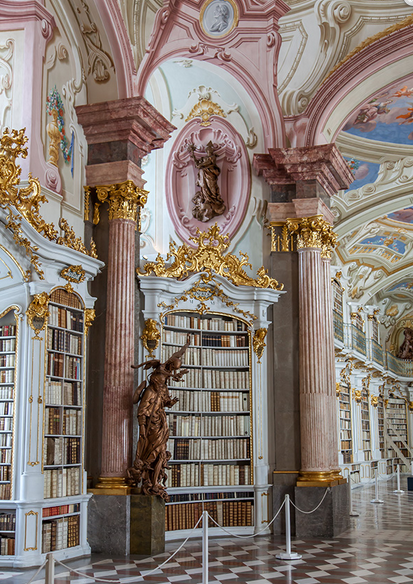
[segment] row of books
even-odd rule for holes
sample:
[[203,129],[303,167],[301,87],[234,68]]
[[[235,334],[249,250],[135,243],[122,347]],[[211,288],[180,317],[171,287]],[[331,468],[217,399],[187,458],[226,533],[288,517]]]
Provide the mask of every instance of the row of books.
[[228,331],[243,331],[247,330],[246,324],[239,320],[234,318],[232,319],[226,319],[219,317],[211,317],[203,318],[196,316],[188,316],[177,314],[173,314],[165,316],[165,326],[174,326],[180,328],[187,328],[205,330]]
[[52,292],[51,297],[51,301],[63,305],[79,309],[83,308],[81,302],[78,296],[61,288],[58,288]]
[[234,499],[254,498],[254,492],[249,492],[243,491],[241,492],[212,492],[196,493],[174,494],[170,494],[170,504],[184,502],[200,501],[209,500]]
[[13,418],[11,417],[0,417],[0,431],[6,431],[11,432],[13,428]]
[[11,496],[11,487],[10,483],[8,484],[4,484],[0,485],[0,499],[3,500],[10,500]]
[[0,402],[0,415],[13,415],[13,402]]
[[15,553],[15,539],[12,537],[0,537],[0,555],[3,556],[10,555],[14,555]]
[[16,523],[16,514],[14,513],[0,513],[0,531],[15,531]]
[[4,449],[0,450],[0,463],[11,463],[11,459],[12,451],[9,447],[8,449]]
[[182,438],[173,438],[168,440],[168,450],[173,454],[173,460],[218,460],[241,459],[246,459],[250,458],[250,443],[249,439],[240,438],[238,439],[217,439],[211,440],[207,439],[193,440]]
[[202,346],[207,347],[244,347],[248,346],[248,340],[246,336],[242,335],[210,335],[204,333],[202,336]]
[[[176,530],[193,529],[205,509],[213,519],[220,525],[225,527],[246,526],[251,526],[253,521],[253,501],[233,501],[221,502],[199,502],[170,505],[166,506],[165,526],[165,530],[169,531]],[[217,527],[210,518],[209,523],[209,527]]]
[[10,481],[11,479],[11,466],[9,465],[0,465],[0,481]]
[[13,387],[0,387],[0,400],[4,400],[13,399]]
[[342,453],[343,459],[343,464],[348,464],[352,462],[352,458],[353,458],[351,449],[350,451],[344,452]]
[[249,464],[244,465],[240,464],[199,464],[189,463],[187,464],[172,464],[169,473],[169,486],[174,487],[207,486],[214,486],[231,485],[235,486],[251,484],[251,468]]
[[250,408],[249,405],[249,396],[247,392],[232,392],[228,391],[220,392],[201,392],[186,390],[178,390],[174,388],[170,393],[179,400],[170,410],[171,412],[175,411],[229,412],[248,412]]
[[80,512],[80,504],[79,503],[75,504],[65,505],[51,507],[47,507],[43,508],[42,514],[43,518],[56,516],[57,515],[65,515]]
[[200,334],[191,334],[180,332],[165,330],[164,328],[163,335],[163,343],[173,343],[178,345],[181,347],[188,342],[194,346],[201,346],[200,338]]
[[16,340],[15,338],[11,338],[9,339],[4,339],[0,340],[0,351],[2,352],[15,351],[16,347]]
[[54,438],[49,437],[44,440],[44,453],[43,458],[45,466],[79,464],[81,461],[81,451],[80,438],[62,438],[64,437]]
[[80,382],[59,381],[53,380],[47,380],[45,388],[45,404],[81,405],[81,395],[80,388],[81,390]]
[[347,440],[342,440],[341,443],[341,450],[348,450],[352,448],[352,445],[350,440],[346,441]]
[[80,435],[82,432],[82,411],[79,409],[73,409],[54,407],[45,407],[45,418],[44,425],[46,434],[62,435]]
[[183,377],[182,381],[178,381],[170,380],[170,387],[178,387],[183,386],[195,388],[203,388],[203,377],[201,369],[189,369]]
[[1,326],[0,327],[0,337],[4,337],[15,336],[16,334],[16,325],[3,325]]
[[13,383],[14,381],[14,369],[9,369],[5,370],[0,370],[0,383]]
[[[214,349],[208,348],[202,349],[191,347],[186,350],[184,357],[184,365],[201,366],[232,367],[247,367],[249,364],[249,355],[248,350],[238,349]],[[165,345],[163,349],[164,351],[163,355],[164,359],[168,359],[174,352],[178,351],[180,347],[177,345]]]
[[80,380],[82,377],[82,362],[81,358],[73,357],[58,353],[48,353],[47,364],[47,375],[53,377],[57,377]]
[[74,515],[66,518],[61,518],[49,521],[43,521],[42,528],[42,553],[46,553],[79,545],[79,535],[80,515]]
[[66,497],[80,494],[80,471],[78,467],[73,467],[71,468],[67,468],[51,470],[44,470],[44,498]]
[[187,416],[172,414],[168,418],[170,433],[173,436],[248,436],[250,433],[250,420],[249,416],[239,416],[235,415],[229,416]]
[[48,323],[50,326],[54,326],[67,329],[78,332],[83,332],[83,313],[55,306],[49,304],[49,318]]
[[12,433],[4,433],[0,434],[0,447],[11,447],[12,445]]
[[65,331],[61,330],[53,329],[49,329],[47,339],[47,349],[54,350],[69,353],[82,355],[82,335],[75,335]]
[[350,439],[351,437],[351,430],[340,430],[340,439],[344,440],[346,439]]
[[228,371],[209,369],[190,369],[181,382],[171,381],[171,387],[187,387],[213,389],[249,389],[249,371],[238,371],[234,370]]
[[[201,350],[193,347],[189,347],[186,351],[183,357],[184,365],[201,365],[201,358],[202,360]],[[173,354],[181,348],[180,346],[176,345],[163,345],[163,359],[166,360]]]
[[12,354],[0,355],[0,367],[14,367],[15,363],[15,354],[11,353]]

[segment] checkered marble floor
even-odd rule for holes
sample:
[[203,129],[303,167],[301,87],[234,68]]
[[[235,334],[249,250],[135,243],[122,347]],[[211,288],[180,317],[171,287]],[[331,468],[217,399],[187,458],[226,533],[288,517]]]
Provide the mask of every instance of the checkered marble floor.
[[[374,487],[368,486],[353,490],[353,509],[361,514],[352,520],[352,529],[334,540],[293,540],[293,550],[302,555],[302,559],[290,562],[276,560],[276,554],[285,549],[284,540],[278,537],[262,536],[247,539],[223,538],[210,539],[209,552],[209,584],[382,584],[396,584],[413,583],[413,492],[396,495],[392,492],[396,488],[395,479],[379,484],[379,497],[385,501],[384,505],[370,503],[374,496]],[[93,582],[90,576],[121,583],[148,582],[155,584],[200,584],[202,580],[202,560],[201,541],[192,540],[160,571],[148,576],[143,575],[162,563],[178,547],[176,542],[168,543],[166,552],[153,558],[138,561],[130,558],[114,559],[100,556],[67,562],[70,567],[79,571],[85,576],[73,575],[64,567],[57,566],[55,584],[85,584]],[[5,572],[0,572],[0,579],[7,579],[14,584],[26,584],[34,571]],[[44,578],[41,573],[32,584],[44,584]],[[402,479],[402,488],[406,489],[406,479]]]

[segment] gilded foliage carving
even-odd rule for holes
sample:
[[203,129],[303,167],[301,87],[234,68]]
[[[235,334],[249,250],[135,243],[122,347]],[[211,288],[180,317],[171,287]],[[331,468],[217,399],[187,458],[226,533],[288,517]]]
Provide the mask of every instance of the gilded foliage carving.
[[258,363],[260,363],[266,344],[264,340],[267,334],[267,329],[263,328],[260,328],[255,331],[253,339],[253,347],[254,351],[256,354],[258,359]]
[[145,326],[142,333],[141,337],[140,337],[145,348],[149,353],[150,358],[153,358],[153,351],[155,351],[159,344],[160,337],[161,335],[157,325],[157,323],[154,319],[150,318],[145,321]]
[[173,258],[173,262],[168,267],[162,256],[158,254],[156,261],[146,263],[142,270],[137,270],[138,274],[143,276],[153,274],[160,277],[168,277],[180,279],[184,279],[192,273],[204,272],[200,277],[205,284],[213,280],[213,273],[223,276],[237,286],[243,285],[278,290],[283,290],[283,284],[279,284],[275,279],[269,277],[263,266],[257,272],[257,278],[250,277],[243,268],[247,266],[251,268],[248,255],[239,251],[241,259],[233,254],[224,255],[225,250],[230,246],[230,240],[228,235],[220,234],[220,229],[216,223],[206,232],[201,232],[197,228],[197,237],[189,238],[198,246],[194,249],[185,244],[183,244],[177,248],[175,242],[171,242],[166,261]]

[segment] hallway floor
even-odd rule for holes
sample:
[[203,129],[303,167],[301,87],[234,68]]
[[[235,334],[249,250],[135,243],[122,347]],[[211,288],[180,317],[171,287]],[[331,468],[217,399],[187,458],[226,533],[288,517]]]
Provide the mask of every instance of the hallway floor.
[[[406,491],[402,496],[392,493],[396,486],[395,479],[379,483],[379,497],[385,501],[384,505],[371,504],[374,494],[374,486],[367,486],[353,490],[353,507],[361,516],[351,519],[352,529],[333,540],[293,540],[292,550],[302,555],[302,560],[287,562],[275,559],[276,554],[285,549],[285,538],[267,536],[245,539],[218,538],[210,541],[209,552],[209,582],[215,584],[362,584],[413,583],[413,493],[407,493],[407,478],[402,478],[402,488]],[[201,540],[190,541],[161,572],[140,579],[141,572],[153,569],[164,561],[178,546],[177,542],[168,543],[166,553],[147,560],[135,561],[128,557],[119,560],[104,558],[98,555],[69,562],[70,567],[79,570],[87,576],[95,576],[111,582],[129,583],[134,582],[201,584],[202,578],[202,561]],[[0,570],[0,580],[5,580],[5,584],[26,584],[36,570]],[[85,584],[95,582],[89,578],[70,574],[68,570],[57,565],[55,584]],[[33,584],[44,584],[42,573],[34,580]]]

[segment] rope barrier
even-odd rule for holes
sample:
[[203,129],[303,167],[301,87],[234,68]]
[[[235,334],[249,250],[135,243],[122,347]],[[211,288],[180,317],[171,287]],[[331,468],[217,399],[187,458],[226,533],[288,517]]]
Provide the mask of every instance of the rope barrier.
[[330,487],[328,487],[325,492],[320,502],[314,509],[310,511],[306,511],[302,510],[297,506],[295,505],[293,501],[290,500],[291,505],[298,511],[304,514],[311,514],[313,513],[320,507],[324,500],[327,494],[330,490]]
[[46,560],[47,562],[46,558],[41,566],[40,566],[36,572],[31,578],[28,582],[27,584],[31,584],[31,583],[43,568],[46,564]]

